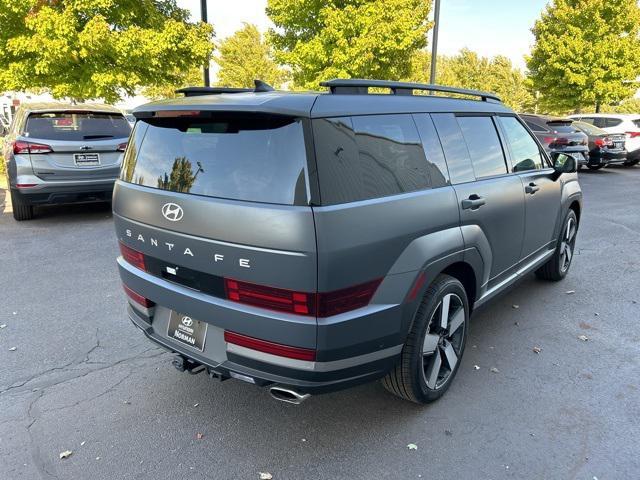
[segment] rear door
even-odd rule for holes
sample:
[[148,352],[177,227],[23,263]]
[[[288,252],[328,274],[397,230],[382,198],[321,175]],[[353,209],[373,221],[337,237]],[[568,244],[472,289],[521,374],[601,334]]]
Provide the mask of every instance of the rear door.
[[524,230],[524,197],[522,184],[518,176],[509,174],[503,149],[492,117],[488,115],[478,116],[469,116],[449,114],[432,114],[446,156],[452,183],[458,198],[460,218],[465,244],[479,248],[486,266],[490,269],[488,287],[495,285],[513,272],[520,259]]
[[[169,117],[142,119],[137,122],[123,166],[120,180],[115,183],[113,206],[117,234],[121,242],[145,254],[149,259],[152,274],[209,295],[225,297],[225,282],[233,280],[255,285],[307,292],[316,292],[316,245],[313,218],[307,192],[306,148],[302,120],[286,116],[217,113],[206,116],[200,117]],[[266,329],[269,321],[262,326],[237,324],[234,331],[249,334]],[[263,332],[262,338],[278,338],[279,331]],[[174,310],[180,307],[168,297],[164,305]],[[315,346],[315,328],[309,338],[308,346]],[[204,315],[202,319],[216,324],[215,316]]]
[[40,146],[36,149],[31,149],[30,157],[34,173],[44,180],[58,180],[62,181],[110,178],[115,178],[118,173],[124,149],[130,133],[130,127],[124,116],[118,113],[82,111],[66,111],[32,112],[27,118],[23,134],[19,139]]
[[561,205],[561,186],[559,181],[553,181],[554,170],[547,163],[538,145],[518,119],[513,116],[498,116],[497,120],[502,132],[510,159],[510,170],[521,178],[525,199],[525,207],[526,221],[522,249],[520,257],[524,261],[538,253],[547,249],[553,240],[556,223]]

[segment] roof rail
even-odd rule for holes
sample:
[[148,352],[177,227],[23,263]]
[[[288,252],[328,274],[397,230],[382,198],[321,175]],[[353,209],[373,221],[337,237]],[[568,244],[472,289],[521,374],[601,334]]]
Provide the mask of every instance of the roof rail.
[[329,87],[332,94],[368,94],[368,89],[372,87],[377,88],[388,88],[396,95],[413,95],[413,90],[448,93],[480,97],[482,101],[494,101],[501,102],[501,100],[497,95],[487,92],[444,86],[440,85],[390,81],[378,80],[356,79],[333,79],[328,81],[324,81],[319,84],[322,86]]
[[272,91],[275,89],[262,80],[258,79],[254,80],[255,88],[221,87],[206,87],[202,86],[186,87],[178,89],[174,92],[179,93],[183,93],[186,97],[206,95],[227,94],[253,92],[267,92]]

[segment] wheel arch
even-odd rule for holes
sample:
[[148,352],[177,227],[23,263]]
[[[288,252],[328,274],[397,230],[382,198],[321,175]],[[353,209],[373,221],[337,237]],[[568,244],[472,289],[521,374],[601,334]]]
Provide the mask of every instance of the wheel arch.
[[477,277],[473,267],[468,263],[464,261],[458,261],[446,267],[441,273],[456,278],[463,286],[467,295],[470,310],[472,312],[479,286],[477,284]]

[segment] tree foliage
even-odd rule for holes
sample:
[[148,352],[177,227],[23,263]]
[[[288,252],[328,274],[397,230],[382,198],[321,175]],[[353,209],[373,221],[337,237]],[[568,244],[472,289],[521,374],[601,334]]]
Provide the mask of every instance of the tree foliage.
[[268,0],[267,13],[277,28],[270,31],[269,39],[275,49],[277,59],[292,69],[295,87],[317,89],[320,81],[336,77],[349,78],[358,77],[397,80],[409,74],[412,55],[418,50],[426,46],[426,35],[431,26],[427,19],[430,8],[429,0]]
[[255,79],[260,79],[268,83],[276,88],[280,88],[287,78],[287,72],[274,61],[270,46],[264,41],[261,34],[255,25],[245,23],[243,28],[237,31],[231,36],[221,41],[218,47],[219,56],[215,59],[220,67],[218,74],[218,82],[221,86],[242,87],[253,87]]
[[158,86],[181,83],[184,73],[194,67],[206,64],[212,52],[212,26],[200,23],[194,24],[187,22],[188,12],[177,7],[175,0],[4,0],[0,7],[0,90],[20,90],[47,89],[56,97],[71,97],[79,99],[98,98],[115,101],[121,97],[122,92],[132,95],[139,86]]
[[[499,56],[491,58],[483,57],[468,49],[463,49],[458,54],[451,56],[438,56],[436,84],[493,92],[499,95],[506,105],[517,111],[525,111],[531,108],[534,100],[528,88],[527,80],[523,72],[513,66],[512,62],[507,57]],[[428,83],[430,68],[430,55],[427,51],[423,50],[416,53],[412,60],[412,71],[407,80],[424,83]]]
[[534,88],[541,93],[541,105],[547,110],[557,112],[595,108],[605,104],[615,103],[632,96],[638,86],[632,83],[640,74],[640,8],[636,0],[557,0],[549,4],[534,27],[535,45],[527,62]]

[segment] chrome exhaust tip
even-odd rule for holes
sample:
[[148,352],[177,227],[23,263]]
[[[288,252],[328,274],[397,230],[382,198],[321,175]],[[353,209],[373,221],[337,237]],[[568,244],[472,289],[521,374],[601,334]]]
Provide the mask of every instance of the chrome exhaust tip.
[[310,397],[310,394],[301,394],[293,390],[276,385],[269,388],[269,392],[273,398],[279,401],[299,405]]

